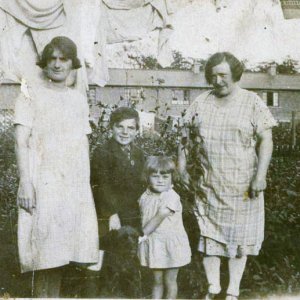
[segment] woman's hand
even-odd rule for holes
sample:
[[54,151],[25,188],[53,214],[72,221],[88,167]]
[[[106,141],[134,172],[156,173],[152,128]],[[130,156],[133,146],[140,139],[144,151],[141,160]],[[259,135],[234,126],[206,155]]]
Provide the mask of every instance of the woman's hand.
[[250,198],[253,198],[258,197],[259,193],[265,190],[267,185],[266,182],[266,178],[264,177],[259,177],[255,176],[251,183],[250,190]]
[[26,211],[31,214],[32,214],[36,206],[36,200],[34,188],[31,182],[22,182],[21,180],[20,184],[17,201],[18,206]]
[[115,214],[111,216],[110,215],[109,222],[109,231],[114,230],[119,230],[121,228],[121,224],[120,219],[118,215],[119,214]]

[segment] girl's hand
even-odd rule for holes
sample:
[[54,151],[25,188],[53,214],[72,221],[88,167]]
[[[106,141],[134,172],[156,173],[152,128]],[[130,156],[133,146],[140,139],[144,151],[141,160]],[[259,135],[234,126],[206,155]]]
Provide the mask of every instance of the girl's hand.
[[114,230],[119,230],[121,228],[121,224],[118,214],[113,214],[115,215],[110,216],[109,221],[109,231]]
[[32,214],[34,209],[36,206],[36,200],[34,188],[31,182],[22,182],[21,180],[20,184],[18,196],[17,201],[18,206],[26,211],[31,214]]
[[174,214],[174,211],[173,211],[166,207],[161,207],[158,211],[158,213],[157,213],[159,217],[164,218],[165,218]]

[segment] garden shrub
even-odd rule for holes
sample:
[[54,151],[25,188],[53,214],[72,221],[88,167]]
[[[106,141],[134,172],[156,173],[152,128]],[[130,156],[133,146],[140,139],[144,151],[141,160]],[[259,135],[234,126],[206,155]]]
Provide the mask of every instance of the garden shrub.
[[[260,255],[256,257],[249,257],[244,277],[241,286],[241,298],[253,298],[273,294],[291,294],[300,292],[300,257],[298,253],[300,246],[300,165],[298,157],[273,157],[268,174],[268,187],[265,193],[266,221],[265,239]],[[13,127],[0,133],[0,211],[1,215],[0,224],[1,251],[0,262],[1,269],[0,282],[0,296],[7,295],[14,297],[31,297],[31,274],[21,275],[18,264],[16,236],[17,212],[15,201],[17,190],[17,173],[16,162],[14,152]],[[193,250],[193,262],[181,270],[178,277],[179,291],[179,298],[188,298],[195,299],[204,295],[207,287],[205,275],[201,263],[201,256],[196,250],[199,232],[192,209],[193,194],[197,192],[202,193],[197,188],[192,186],[188,188],[177,180],[175,187],[183,202],[184,211],[183,216],[185,225]],[[176,157],[179,138],[180,125],[175,131],[169,131],[168,120],[161,127],[161,136],[155,135],[138,136],[137,145],[144,150],[146,155],[163,154]],[[111,281],[102,291],[102,297],[134,297],[141,291],[143,297],[149,298],[151,293],[151,274],[144,268],[139,275],[139,282],[135,288],[140,290],[135,291],[130,295],[124,295],[119,280],[103,279],[104,273],[99,278],[100,287],[107,280]],[[80,297],[83,288],[82,279],[83,273],[79,270],[69,270],[64,285],[63,296],[70,297]],[[96,145],[103,143],[109,136],[109,131],[105,126],[101,126],[101,116],[99,126],[93,126],[93,132],[90,137],[90,149],[92,153]],[[289,129],[283,126],[274,131],[274,143],[290,142],[290,137],[287,133]],[[115,278],[120,277],[118,271],[130,273],[131,267],[129,263],[120,261],[113,266],[110,274],[114,274]],[[189,151],[195,151],[194,158],[198,159],[197,152],[201,147],[201,138],[196,136]],[[189,162],[191,174],[196,176],[202,170],[199,163]],[[225,266],[222,266],[222,275],[226,280]]]

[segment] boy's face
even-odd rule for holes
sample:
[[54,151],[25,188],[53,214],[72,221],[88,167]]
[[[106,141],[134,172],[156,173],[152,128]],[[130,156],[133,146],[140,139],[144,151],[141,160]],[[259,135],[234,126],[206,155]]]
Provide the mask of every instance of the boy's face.
[[118,143],[123,146],[129,145],[129,144],[133,142],[138,132],[137,129],[136,119],[126,119],[122,121],[114,124],[112,129],[113,135],[113,139]]

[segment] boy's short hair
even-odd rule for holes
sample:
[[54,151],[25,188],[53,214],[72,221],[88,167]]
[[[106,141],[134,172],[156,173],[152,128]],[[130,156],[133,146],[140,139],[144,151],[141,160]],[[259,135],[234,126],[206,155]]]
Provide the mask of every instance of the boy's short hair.
[[136,122],[136,129],[139,130],[140,125],[140,121],[138,112],[134,109],[129,107],[121,107],[116,109],[111,113],[110,120],[110,127],[113,128],[114,124],[117,124],[125,120],[130,119],[134,119]]

